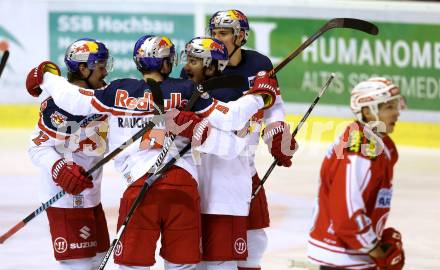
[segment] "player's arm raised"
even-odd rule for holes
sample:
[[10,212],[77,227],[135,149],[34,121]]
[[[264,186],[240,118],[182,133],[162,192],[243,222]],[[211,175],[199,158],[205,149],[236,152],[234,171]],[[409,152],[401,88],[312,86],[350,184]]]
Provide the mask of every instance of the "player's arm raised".
[[32,69],[29,73],[26,80],[26,88],[30,95],[37,96],[41,95],[41,91],[45,91],[54,99],[55,103],[69,113],[76,115],[86,115],[94,113],[102,113],[93,107],[92,104],[94,90],[90,89],[82,89],[79,87],[70,83],[64,78],[60,76],[60,72],[54,72],[60,69],[55,64],[49,61],[45,61],[38,66]]

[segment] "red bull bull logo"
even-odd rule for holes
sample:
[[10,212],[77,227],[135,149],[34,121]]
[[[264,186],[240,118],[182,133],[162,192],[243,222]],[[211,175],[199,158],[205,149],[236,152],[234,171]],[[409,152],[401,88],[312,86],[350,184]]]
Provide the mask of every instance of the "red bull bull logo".
[[171,48],[172,44],[172,42],[166,37],[162,37],[162,38],[158,44],[158,47],[161,48]]
[[221,52],[222,53],[224,53],[224,45],[221,44],[215,41],[211,41],[213,42],[210,45],[210,49],[213,50],[217,50]]
[[201,41],[201,45],[202,45],[204,49],[206,49],[210,51],[219,51],[222,53],[224,53],[224,45],[219,43],[212,39],[204,39]]
[[236,10],[232,10],[228,12],[228,15],[233,19],[242,21],[240,20],[247,20],[246,16],[240,12]]
[[92,53],[96,53],[98,50],[98,45],[94,42],[87,41],[82,44],[74,48],[74,52],[77,53],[85,53],[89,52]]

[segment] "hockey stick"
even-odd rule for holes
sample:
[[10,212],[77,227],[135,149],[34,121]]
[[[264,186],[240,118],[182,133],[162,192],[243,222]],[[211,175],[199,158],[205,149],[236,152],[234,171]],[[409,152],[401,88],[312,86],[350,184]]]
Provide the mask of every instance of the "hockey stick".
[[[337,28],[345,28],[357,30],[364,32],[371,35],[377,35],[379,31],[377,26],[370,22],[358,19],[350,18],[335,18],[330,20],[324,25],[316,32],[310,37],[306,40],[296,49],[291,53],[281,62],[274,68],[269,72],[269,76],[273,76],[293,59],[297,56],[303,51],[311,44],[323,34],[332,29]],[[252,194],[251,199],[253,199],[260,190],[277,163],[276,159],[271,165],[263,178],[260,182],[257,188]],[[305,121],[313,108],[320,98],[319,95],[304,116],[300,123],[294,131],[293,136],[295,136],[299,129],[303,124],[303,120]],[[329,78],[326,83],[328,88],[327,82],[329,84],[333,78]]]
[[[335,75],[333,72],[329,77],[312,103],[305,114],[302,118],[292,134],[292,137],[295,137],[298,132],[301,128],[316,105],[319,101],[321,97],[328,88],[333,79],[334,79]],[[278,161],[278,160],[275,159],[272,163],[262,179],[256,189],[253,193],[251,197],[251,200],[256,196],[263,186],[269,176],[275,167]]]
[[[14,234],[24,227],[27,223],[40,214],[61,198],[67,193],[63,190],[59,192],[46,202],[44,203],[38,208],[33,212],[27,216],[4,234],[0,236],[0,244],[2,244],[9,238]],[[143,136],[143,134],[152,129],[156,124],[153,118],[144,128],[140,130],[129,139],[97,163],[85,173],[88,176],[90,176],[97,170],[121,152],[139,138]],[[153,94],[153,99],[155,104],[161,104],[159,107],[155,108],[155,114],[162,114],[159,108],[163,107],[163,102],[162,93],[157,88],[151,87]]]
[[330,20],[316,32],[310,37],[306,40],[296,49],[290,54],[269,73],[272,76],[280,70],[318,38],[323,34],[329,30],[336,28],[347,28],[361,31],[371,35],[377,35],[379,31],[376,25],[375,25],[370,22],[358,19],[350,18],[335,18]]
[[6,65],[7,61],[9,57],[9,50],[8,50],[4,51],[4,52],[0,61],[0,78],[1,76],[3,71]]
[[[368,31],[372,34],[377,34],[377,27],[368,22],[355,19],[338,19],[333,19],[320,29],[319,32],[307,40],[308,44],[303,44],[288,56],[276,67],[269,72],[270,76],[273,76],[286,65],[316,39],[325,32],[333,28],[351,28],[363,31]],[[122,235],[136,208],[140,203],[149,187],[155,180],[159,178],[160,174],[173,165],[177,159],[174,157],[158,172],[149,177],[144,183],[140,191],[127,214],[123,223],[117,233],[116,238],[112,242],[108,251],[102,260],[100,265],[99,270],[103,270],[111,254]],[[188,144],[180,151],[178,156],[181,156],[191,148],[191,144]]]
[[[105,267],[114,249],[125,231],[125,229],[132,217],[135,211],[143,199],[150,186],[166,171],[173,166],[177,159],[184,155],[191,147],[191,143],[188,143],[184,148],[179,151],[179,153],[166,163],[162,168],[160,167],[172,143],[177,136],[173,133],[168,139],[167,144],[163,146],[161,153],[158,156],[155,163],[148,171],[151,175],[146,179],[140,189],[140,190],[125,217],[124,221],[117,232],[116,236],[111,243],[108,250],[102,259],[98,269],[103,270]],[[212,80],[217,78],[221,79],[225,88],[242,88],[247,86],[247,83],[243,80],[241,76],[233,75],[228,75],[214,78],[206,81],[205,85],[206,89],[198,88],[193,94],[191,98],[194,102],[189,102],[185,107],[185,111],[189,111],[193,106],[199,97],[204,93],[215,89]],[[228,77],[235,78],[234,80],[227,80]]]
[[[188,105],[192,107],[198,98],[205,90],[209,91],[220,88],[228,88],[241,87],[244,82],[243,78],[241,76],[233,75],[227,75],[229,76],[224,76],[213,78],[200,85],[188,102]],[[5,233],[0,236],[0,244],[2,244],[9,238],[25,226],[30,221],[43,212],[67,193],[63,190],[55,195],[23,219]],[[140,130],[129,139],[97,163],[85,173],[89,176],[98,169],[116,156],[135,141],[143,136],[148,131],[152,129],[156,124],[157,120],[153,116],[153,120],[149,122],[145,127]]]

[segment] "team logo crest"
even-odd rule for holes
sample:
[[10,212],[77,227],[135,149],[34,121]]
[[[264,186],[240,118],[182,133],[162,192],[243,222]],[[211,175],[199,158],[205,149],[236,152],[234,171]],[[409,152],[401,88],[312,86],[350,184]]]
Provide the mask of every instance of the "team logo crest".
[[64,126],[66,124],[67,118],[67,117],[60,113],[56,111],[50,116],[50,117],[52,125],[55,127],[59,128]]
[[62,237],[59,237],[54,240],[53,246],[56,253],[61,253],[59,254],[66,252],[68,245],[66,239]]
[[247,250],[247,245],[246,241],[242,238],[237,238],[234,244],[234,248],[237,254],[242,254],[246,252]]
[[73,197],[73,208],[83,208],[84,206],[84,196],[82,195],[76,195],[74,196]]

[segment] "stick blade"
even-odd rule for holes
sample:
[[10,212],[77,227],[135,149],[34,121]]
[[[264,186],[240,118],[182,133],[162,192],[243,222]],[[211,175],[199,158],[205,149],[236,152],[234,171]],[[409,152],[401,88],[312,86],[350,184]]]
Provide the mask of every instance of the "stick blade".
[[18,231],[25,226],[25,222],[21,221],[18,223],[4,234],[0,236],[0,244],[2,244],[9,238]]
[[349,28],[359,30],[371,35],[376,35],[380,32],[379,31],[378,27],[374,24],[370,22],[364,20],[352,18],[340,18],[341,21],[342,19],[342,27],[345,28]]
[[247,82],[243,76],[237,75],[221,75],[223,76],[216,77],[209,79],[202,83],[202,84],[204,91],[209,91],[217,89],[226,88],[237,88],[237,89],[250,87],[249,86]]

